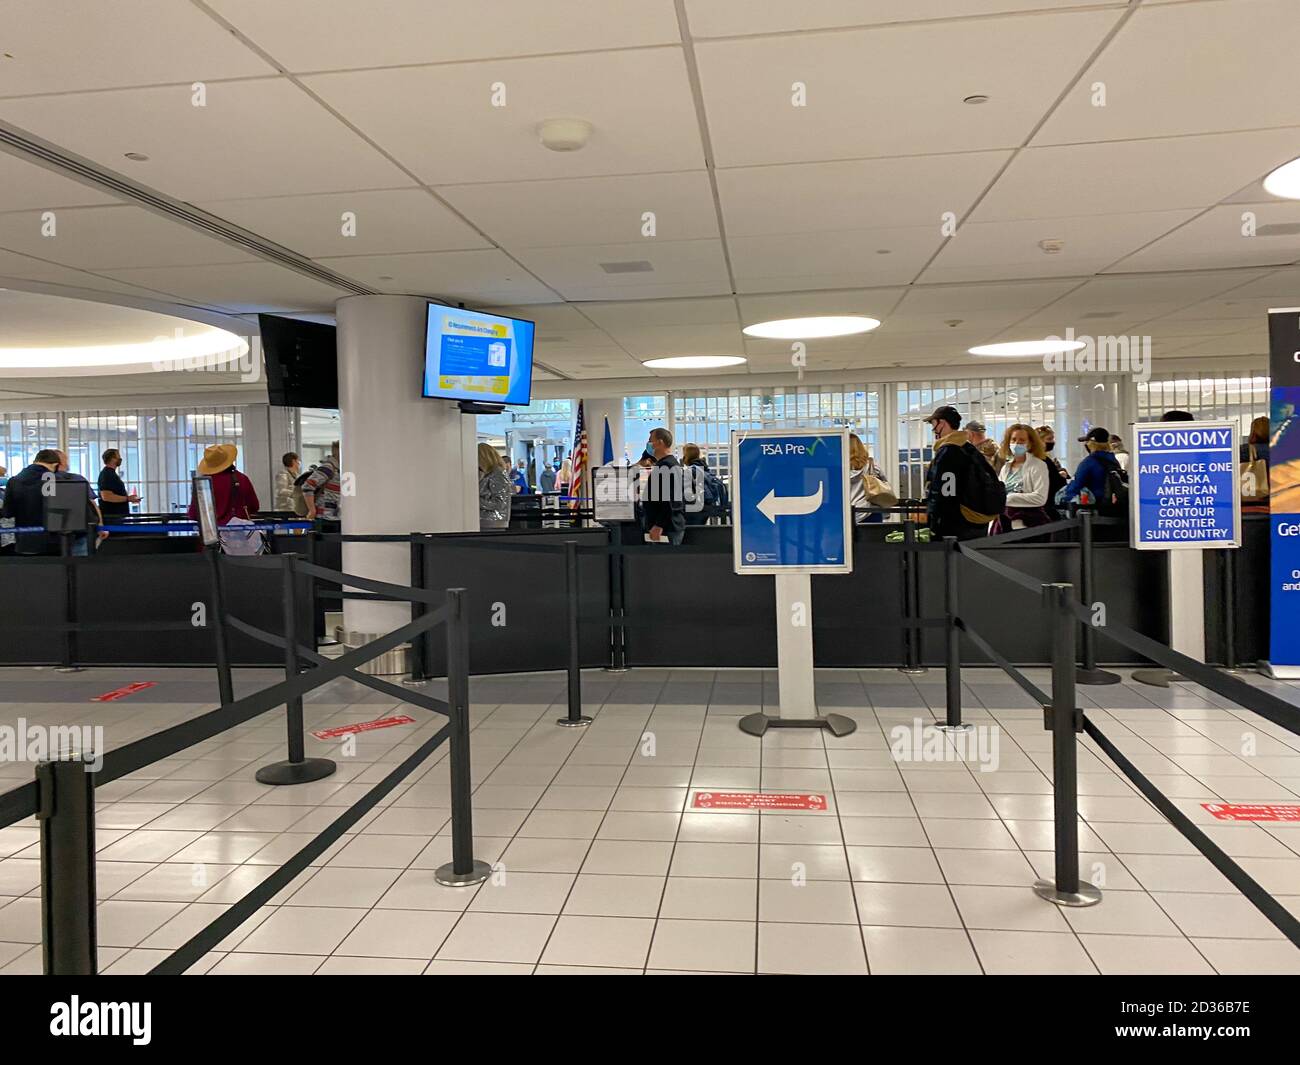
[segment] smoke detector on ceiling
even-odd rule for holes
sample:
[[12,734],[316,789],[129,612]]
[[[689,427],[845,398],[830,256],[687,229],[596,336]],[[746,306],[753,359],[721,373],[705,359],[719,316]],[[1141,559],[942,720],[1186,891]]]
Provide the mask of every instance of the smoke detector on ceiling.
[[1064,239],[1054,238],[1052,239],[1046,239],[1038,242],[1038,247],[1046,254],[1058,254],[1064,249],[1065,243]]
[[538,134],[542,145],[552,151],[563,152],[577,151],[587,145],[593,129],[592,124],[581,118],[553,118],[543,121],[538,127]]

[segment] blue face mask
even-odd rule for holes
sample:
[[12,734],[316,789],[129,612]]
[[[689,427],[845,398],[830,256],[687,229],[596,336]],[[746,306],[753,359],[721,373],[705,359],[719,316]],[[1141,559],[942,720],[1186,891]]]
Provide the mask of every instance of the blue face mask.
[[1011,450],[1013,455],[1017,457],[1023,457],[1027,452],[1027,446],[1023,444],[1013,444]]

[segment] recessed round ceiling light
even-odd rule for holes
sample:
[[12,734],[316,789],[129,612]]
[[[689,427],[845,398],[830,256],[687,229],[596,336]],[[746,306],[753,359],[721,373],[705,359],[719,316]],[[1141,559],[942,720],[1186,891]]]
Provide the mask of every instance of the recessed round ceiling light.
[[1041,340],[1006,342],[978,346],[968,349],[970,354],[980,356],[1037,356],[1079,350],[1086,346],[1084,342],[1050,338]]
[[657,358],[642,362],[647,368],[684,369],[702,369],[717,368],[742,364],[748,361],[744,357],[728,355],[694,355]]
[[94,373],[135,373],[218,368],[231,364],[231,368],[239,368],[238,361],[250,350],[247,341],[222,329],[207,328],[186,336],[179,331],[172,337],[159,336],[148,342],[71,347],[23,348],[0,348],[0,369],[19,377],[69,372]]
[[979,105],[989,102],[990,96],[983,94],[974,94],[963,99],[963,103],[970,105]]
[[816,317],[784,319],[768,321],[745,327],[743,333],[753,337],[773,339],[812,339],[852,335],[868,332],[880,326],[880,320],[863,316],[821,316]]
[[148,161],[150,157],[144,154],[137,152],[127,152],[123,156],[129,160],[139,162]]
[[1263,184],[1266,191],[1277,197],[1291,199],[1300,199],[1300,157],[1279,167],[1270,173],[1264,180]]

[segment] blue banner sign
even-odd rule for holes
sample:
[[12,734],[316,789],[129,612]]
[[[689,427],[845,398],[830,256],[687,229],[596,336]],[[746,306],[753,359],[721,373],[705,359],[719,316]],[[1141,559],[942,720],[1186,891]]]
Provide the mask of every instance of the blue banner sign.
[[1131,544],[1136,549],[1196,549],[1237,547],[1240,542],[1240,520],[1237,429],[1232,422],[1169,422],[1136,425],[1130,466]]
[[736,573],[843,573],[852,571],[851,512],[849,501],[849,430],[765,430],[732,433],[734,565]]

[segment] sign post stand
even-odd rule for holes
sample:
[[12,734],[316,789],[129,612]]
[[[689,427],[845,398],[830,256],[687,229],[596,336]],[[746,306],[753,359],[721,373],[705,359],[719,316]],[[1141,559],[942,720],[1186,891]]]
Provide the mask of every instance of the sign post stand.
[[[1134,450],[1130,464],[1131,547],[1138,550],[1165,550],[1168,561],[1168,610],[1171,648],[1198,661],[1205,661],[1204,549],[1234,549],[1241,543],[1241,517],[1237,475],[1236,427],[1231,422],[1163,422],[1133,425]],[[1162,667],[1134,670],[1133,680],[1164,688],[1179,675]]]
[[733,542],[735,571],[739,574],[773,574],[775,579],[779,712],[776,718],[760,712],[741,718],[739,728],[748,734],[762,737],[769,728],[824,728],[839,737],[855,732],[857,722],[842,714],[819,715],[816,704],[813,648],[811,578],[813,573],[847,573],[852,571],[852,517],[849,502],[849,432],[844,429],[838,431],[796,430],[732,431],[731,462],[735,487]]

